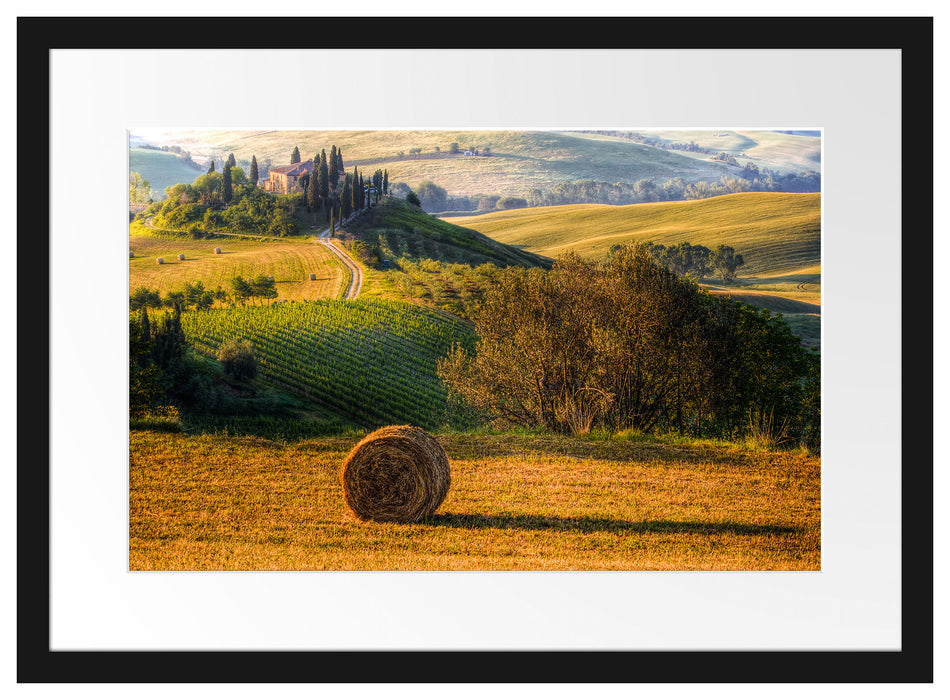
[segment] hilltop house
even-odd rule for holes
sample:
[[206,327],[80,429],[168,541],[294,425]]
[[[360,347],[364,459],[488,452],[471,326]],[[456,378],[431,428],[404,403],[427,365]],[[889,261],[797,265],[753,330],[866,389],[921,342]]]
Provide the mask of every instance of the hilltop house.
[[311,174],[314,166],[313,160],[308,159],[291,165],[270,168],[268,179],[262,182],[261,187],[264,191],[281,194],[287,194],[303,191],[297,182],[304,173]]

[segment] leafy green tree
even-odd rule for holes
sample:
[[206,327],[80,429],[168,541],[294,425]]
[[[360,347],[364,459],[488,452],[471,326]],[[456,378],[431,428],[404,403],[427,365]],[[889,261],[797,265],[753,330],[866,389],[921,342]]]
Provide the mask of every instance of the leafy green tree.
[[709,262],[718,273],[723,283],[727,284],[735,279],[738,268],[746,264],[742,255],[735,252],[732,247],[724,245],[718,245],[711,253],[709,257]]
[[129,199],[130,203],[146,203],[152,198],[150,182],[143,177],[141,173],[135,172],[130,172],[130,192]]
[[229,153],[227,160],[226,167],[231,168],[235,167],[236,165],[236,161],[235,157],[233,153]]
[[257,186],[259,177],[258,165],[256,160],[256,156],[252,155],[252,159],[248,176],[249,181],[252,186]]
[[413,191],[418,198],[422,208],[428,212],[438,212],[445,211],[448,198],[447,191],[430,180],[422,180]]
[[215,163],[213,159],[210,161],[210,165],[208,170],[207,173],[210,174],[215,172]]
[[193,189],[198,195],[201,202],[206,205],[212,205],[217,203],[222,198],[224,179],[220,173],[214,172],[210,172],[204,175],[198,176],[192,184]]
[[[152,290],[142,286],[136,289],[130,296],[130,311],[137,311],[147,308],[157,309],[162,307],[162,302],[160,294],[158,290]],[[142,322],[147,326],[148,322],[146,317]]]
[[225,373],[234,378],[240,380],[251,379],[257,376],[258,370],[257,363],[254,353],[254,348],[251,342],[245,339],[234,339],[223,344],[217,354],[217,360],[222,363]]
[[409,203],[421,208],[422,206],[419,198],[414,191],[410,189],[407,194],[405,199]]
[[299,149],[296,145],[291,155],[290,162],[291,164],[295,164],[301,162],[301,158]]

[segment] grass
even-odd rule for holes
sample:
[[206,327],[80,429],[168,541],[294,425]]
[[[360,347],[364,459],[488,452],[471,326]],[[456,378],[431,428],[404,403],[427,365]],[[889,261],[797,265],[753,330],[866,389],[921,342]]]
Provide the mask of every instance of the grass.
[[437,434],[450,459],[453,486],[439,511],[426,522],[412,525],[360,523],[344,505],[338,474],[343,458],[362,436],[350,435],[284,443],[252,438],[189,435],[146,431],[130,431],[130,569],[142,570],[820,570],[820,460],[800,453],[745,449],[724,444],[651,442],[640,439],[571,438],[525,434]]
[[[718,181],[722,175],[734,176],[739,169],[710,159],[708,155],[658,149],[620,138],[602,137],[574,132],[438,130],[326,131],[271,130],[255,132],[219,130],[199,132],[187,131],[167,133],[162,143],[181,145],[197,159],[214,158],[217,163],[232,153],[244,168],[254,154],[262,167],[287,165],[295,145],[305,159],[336,145],[342,150],[347,171],[355,165],[369,173],[378,168],[388,170],[391,183],[402,181],[414,187],[428,178],[456,196],[486,194],[525,196],[533,187],[548,188],[560,181],[591,179],[603,182],[633,182],[651,177],[658,185],[677,175],[689,181]],[[762,157],[760,164],[778,171],[814,169],[812,148],[819,140],[769,132],[729,132],[729,146],[721,150],[742,150],[755,158]],[[448,154],[452,142],[457,142],[462,150],[472,146],[481,150],[490,147],[492,157],[468,157]],[[714,132],[671,132],[670,137],[678,141],[701,140]],[[441,157],[418,159],[397,156],[419,147],[424,155],[433,154],[438,146]]]
[[180,160],[176,154],[157,150],[137,148],[129,148],[129,163],[130,171],[141,173],[145,179],[149,181],[151,189],[159,193],[159,198],[164,198],[164,192],[165,188],[178,183],[191,183],[206,170],[192,168]]
[[501,242],[552,258],[571,248],[583,256],[604,258],[613,244],[650,241],[666,245],[687,242],[712,248],[720,244],[729,245],[744,256],[746,265],[740,269],[740,275],[765,276],[799,270],[811,270],[820,265],[820,194],[742,193],[699,200],[618,206],[591,204],[531,208],[498,212],[472,217],[453,217],[452,222],[481,232]]
[[[162,295],[179,289],[186,283],[202,282],[206,289],[213,290],[218,286],[230,291],[230,279],[237,275],[248,278],[261,274],[274,276],[279,299],[303,301],[337,297],[344,280],[345,268],[328,249],[309,237],[283,240],[261,240],[221,237],[205,240],[165,237],[151,234],[148,229],[136,222],[130,226],[130,249],[136,257],[129,260],[129,287],[131,292],[141,286],[159,290]],[[166,261],[162,266],[155,263],[158,256]],[[310,273],[317,273],[316,282],[309,279]],[[222,254],[214,254],[215,247],[222,248]],[[184,262],[177,259],[180,253],[185,255]]]

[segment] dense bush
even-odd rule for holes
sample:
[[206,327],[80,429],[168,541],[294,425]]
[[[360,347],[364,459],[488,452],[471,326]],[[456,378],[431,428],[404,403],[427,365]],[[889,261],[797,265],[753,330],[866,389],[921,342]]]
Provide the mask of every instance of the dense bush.
[[694,435],[736,437],[769,429],[776,440],[792,438],[804,443],[816,441],[819,422],[818,364],[779,316],[701,291],[695,283],[656,263],[641,245],[617,249],[607,262],[599,263],[571,254],[560,257],[552,270],[512,268],[500,270],[471,315],[480,339],[473,354],[458,348],[439,364],[439,375],[463,401],[500,424],[542,428],[555,432],[582,433],[597,428],[609,430],[674,431]]

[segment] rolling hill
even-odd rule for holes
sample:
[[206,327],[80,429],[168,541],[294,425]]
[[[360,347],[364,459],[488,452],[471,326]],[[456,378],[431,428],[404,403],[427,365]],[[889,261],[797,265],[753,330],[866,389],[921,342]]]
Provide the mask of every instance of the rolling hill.
[[[415,188],[422,180],[430,180],[444,188],[450,196],[496,195],[525,197],[534,189],[550,188],[560,182],[588,179],[608,183],[653,179],[658,185],[673,177],[681,177],[688,183],[719,180],[723,176],[735,177],[742,168],[714,159],[709,154],[667,150],[608,135],[575,131],[446,130],[300,131],[282,130],[252,131],[211,130],[207,131],[168,131],[150,136],[158,143],[183,147],[199,162],[220,161],[233,152],[238,165],[247,169],[253,154],[262,170],[289,163],[291,151],[297,146],[303,158],[310,158],[334,145],[342,150],[346,170],[388,170],[391,183],[402,181]],[[702,141],[702,146],[748,156],[744,159],[781,172],[817,168],[820,139],[790,134],[751,131],[733,132],[692,131],[667,133],[668,140]],[[465,149],[478,149],[480,156],[464,156]],[[459,153],[450,153],[452,144],[458,144]]]
[[602,258],[607,255],[612,244],[649,241],[666,245],[687,242],[712,248],[720,244],[729,245],[742,254],[746,262],[740,273],[743,277],[780,275],[819,268],[821,235],[819,194],[741,193],[702,200],[614,206],[593,204],[519,209],[469,217],[453,217],[452,222],[481,232],[500,242],[552,258],[572,248],[583,256]]
[[150,183],[152,190],[159,194],[159,198],[164,198],[164,192],[165,188],[178,183],[190,183],[205,171],[191,166],[173,153],[151,149],[139,148],[129,148],[129,163],[130,171],[141,173]]

